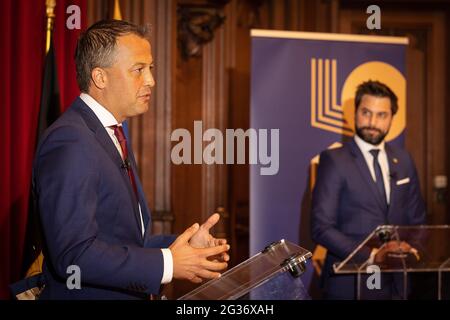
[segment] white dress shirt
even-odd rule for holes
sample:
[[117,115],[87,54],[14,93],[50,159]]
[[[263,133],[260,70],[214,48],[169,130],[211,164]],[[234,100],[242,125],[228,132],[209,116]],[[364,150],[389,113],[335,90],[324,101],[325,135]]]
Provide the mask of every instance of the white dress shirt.
[[378,146],[375,146],[362,140],[359,136],[355,135],[354,137],[355,141],[362,153],[364,157],[373,179],[376,183],[376,176],[375,171],[373,165],[373,161],[374,157],[369,151],[375,149],[379,149],[380,151],[378,155],[378,161],[382,172],[386,194],[386,198],[388,205],[390,202],[390,175],[387,154],[385,150],[385,141],[381,142]]
[[[89,95],[85,93],[81,93],[80,97],[94,113],[103,125],[115,146],[121,157],[123,159],[122,149],[118,140],[114,133],[114,129],[111,127],[116,125],[121,126],[112,114],[112,113],[100,104],[93,98]],[[164,270],[162,279],[160,283],[165,284],[171,282],[173,275],[173,258],[170,249],[166,248],[161,249],[163,255],[164,265]],[[140,217],[142,237],[145,233],[145,230],[141,208],[140,204],[138,202]]]

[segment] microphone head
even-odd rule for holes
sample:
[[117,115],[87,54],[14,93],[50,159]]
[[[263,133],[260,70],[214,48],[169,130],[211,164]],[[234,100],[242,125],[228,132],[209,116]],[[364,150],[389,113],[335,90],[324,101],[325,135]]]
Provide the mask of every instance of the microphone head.
[[121,168],[128,169],[132,168],[131,167],[131,164],[128,158],[126,159],[125,159],[121,165]]

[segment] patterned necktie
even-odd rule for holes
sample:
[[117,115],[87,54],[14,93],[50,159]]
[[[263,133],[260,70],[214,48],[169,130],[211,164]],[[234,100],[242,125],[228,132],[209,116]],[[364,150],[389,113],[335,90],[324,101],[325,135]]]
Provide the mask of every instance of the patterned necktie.
[[387,205],[386,191],[385,190],[384,181],[382,172],[381,167],[378,160],[378,156],[380,151],[379,149],[373,149],[369,151],[372,154],[373,158],[373,166],[375,174],[376,181],[375,182],[378,190],[383,198],[386,205]]
[[123,160],[124,162],[122,167],[126,169],[133,189],[137,200],[139,199],[136,184],[135,179],[131,165],[131,164],[128,158],[128,154],[127,143],[125,135],[122,126],[118,126],[116,125],[111,127],[114,129],[114,133],[117,138],[122,150]]

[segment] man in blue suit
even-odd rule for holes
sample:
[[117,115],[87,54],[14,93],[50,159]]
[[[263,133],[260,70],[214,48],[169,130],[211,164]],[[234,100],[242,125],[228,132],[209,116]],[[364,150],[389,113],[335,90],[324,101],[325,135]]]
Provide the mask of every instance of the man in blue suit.
[[184,279],[197,283],[220,276],[220,271],[226,268],[229,257],[226,252],[229,248],[225,239],[214,239],[208,231],[220,219],[217,214],[213,215],[202,225],[194,224],[178,237],[172,236],[151,236],[151,215],[137,174],[137,166],[129,144],[123,132],[122,121],[147,111],[152,88],[155,84],[152,74],[153,61],[150,44],[145,30],[127,22],[114,20],[99,22],[90,27],[79,39],[75,55],[78,83],[82,93],[71,106],[44,134],[39,145],[33,168],[33,183],[45,239],[45,258],[43,274],[45,287],[41,295],[41,299],[146,299],[159,292],[161,285],[170,282],[173,278]]
[[[398,110],[397,97],[386,84],[376,81],[367,81],[358,86],[355,98],[355,124],[356,134],[352,140],[337,149],[323,151],[320,156],[317,179],[313,193],[312,206],[312,232],[313,240],[327,249],[327,255],[322,274],[322,281],[325,291],[325,297],[329,299],[356,299],[356,277],[352,275],[338,275],[333,272],[333,264],[342,261],[379,225],[416,225],[425,223],[425,211],[416,170],[412,159],[408,152],[400,148],[387,144],[384,140],[390,129],[393,117]],[[382,273],[381,290],[363,290],[362,298],[371,299],[389,299],[402,297],[403,293],[401,283],[392,275]],[[408,251],[412,248],[406,243],[389,242],[383,249],[365,248],[360,254],[363,261],[370,259],[376,261],[383,259],[387,251]]]

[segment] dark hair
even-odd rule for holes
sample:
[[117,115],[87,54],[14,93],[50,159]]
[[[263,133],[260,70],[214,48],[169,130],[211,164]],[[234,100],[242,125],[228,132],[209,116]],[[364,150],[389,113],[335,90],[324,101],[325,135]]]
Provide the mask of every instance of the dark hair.
[[355,97],[355,113],[359,106],[364,95],[369,95],[379,97],[386,97],[390,98],[392,115],[396,114],[398,110],[398,99],[394,92],[386,85],[378,81],[369,80],[369,81],[364,82],[358,86]]
[[80,91],[87,92],[90,86],[91,74],[92,70],[97,67],[109,67],[113,62],[115,45],[118,37],[129,34],[134,34],[143,38],[148,39],[148,28],[139,26],[122,20],[102,20],[97,22],[80,35],[78,40],[75,52],[75,59],[77,80]]

